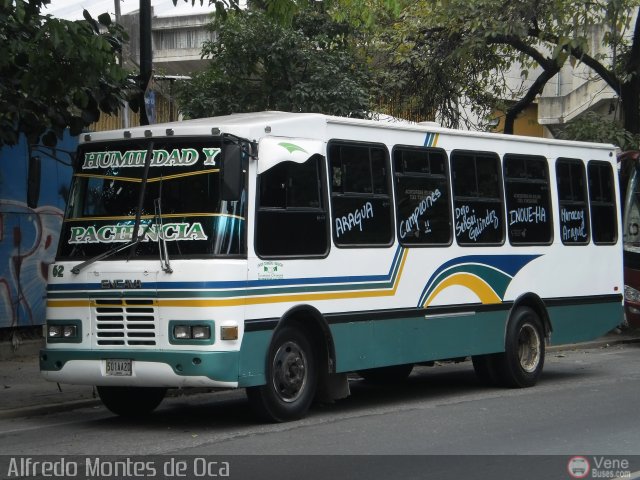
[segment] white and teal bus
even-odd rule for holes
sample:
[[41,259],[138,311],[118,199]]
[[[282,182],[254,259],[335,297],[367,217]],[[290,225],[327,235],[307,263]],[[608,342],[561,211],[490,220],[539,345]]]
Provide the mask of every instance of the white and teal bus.
[[267,420],[282,421],[303,417],[315,398],[334,399],[349,395],[347,373],[357,372],[370,381],[406,378],[415,364],[470,356],[477,374],[488,383],[512,387],[533,387],[542,373],[546,346],[595,339],[623,321],[623,269],[615,151],[613,146],[450,130],[431,124],[395,124],[301,113],[264,112],[227,116],[84,135],[80,145],[56,260],[49,268],[45,348],[41,353],[41,372],[50,381],[95,386],[106,407],[120,415],[149,413],[161,402],[168,388],[205,387],[246,388],[251,405]]

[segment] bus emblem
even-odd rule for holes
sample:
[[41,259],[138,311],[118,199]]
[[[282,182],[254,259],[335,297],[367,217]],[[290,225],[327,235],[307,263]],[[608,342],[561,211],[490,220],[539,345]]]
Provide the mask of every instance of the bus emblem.
[[142,288],[141,280],[131,280],[118,279],[114,280],[101,280],[101,289],[137,289]]

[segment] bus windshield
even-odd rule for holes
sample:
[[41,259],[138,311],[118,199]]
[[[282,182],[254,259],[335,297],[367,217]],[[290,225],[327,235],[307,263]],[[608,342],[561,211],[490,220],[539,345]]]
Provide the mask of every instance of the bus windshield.
[[[158,258],[160,240],[164,240],[169,255],[174,258],[246,254],[245,229],[246,192],[236,201],[225,201],[221,199],[220,179],[221,139],[204,142],[185,139],[172,139],[168,141],[155,140],[145,188],[138,231],[139,242],[135,247],[135,256]],[[145,161],[149,147],[149,140],[87,144],[80,147],[72,183],[59,246],[58,258],[87,259],[132,241],[135,221],[143,181]],[[109,258],[125,258],[131,255],[127,248]]]

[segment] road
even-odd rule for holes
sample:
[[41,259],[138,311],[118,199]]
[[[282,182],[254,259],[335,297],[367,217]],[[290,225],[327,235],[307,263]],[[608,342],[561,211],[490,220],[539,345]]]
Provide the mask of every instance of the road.
[[[424,469],[444,476],[453,469],[491,468],[494,462],[501,469],[521,463],[524,459],[511,455],[537,455],[524,460],[523,468],[530,469],[531,463],[553,469],[561,468],[561,478],[568,478],[566,467],[569,458],[578,454],[588,458],[629,459],[631,473],[640,468],[640,443],[640,343],[600,349],[548,352],[543,378],[535,388],[517,390],[486,388],[476,380],[470,362],[416,368],[406,384],[392,387],[371,386],[360,380],[351,381],[351,397],[329,405],[316,405],[305,420],[283,424],[258,424],[252,417],[242,390],[168,398],[151,417],[136,421],[125,420],[114,416],[101,406],[41,416],[0,420],[0,452],[5,455],[167,455],[175,457],[185,455],[228,457],[252,454],[283,455],[321,455],[316,457],[305,457],[304,467],[326,479],[331,467],[342,473],[355,465],[347,456],[327,461],[325,455],[418,455],[426,457],[358,457],[363,471],[395,473],[396,478],[423,478]],[[475,455],[472,466],[465,467],[458,455]],[[493,462],[485,455],[501,455],[502,461]],[[503,478],[496,469],[493,478]],[[398,468],[405,473],[398,477]]]

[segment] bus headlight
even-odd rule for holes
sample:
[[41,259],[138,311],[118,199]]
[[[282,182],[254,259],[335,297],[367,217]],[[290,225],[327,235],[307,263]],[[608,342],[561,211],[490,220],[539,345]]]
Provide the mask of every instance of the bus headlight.
[[77,335],[77,329],[75,325],[64,325],[62,331],[62,336],[65,338],[75,338]]
[[78,320],[49,320],[46,325],[46,332],[47,342],[52,343],[67,342],[74,343],[78,343],[82,341],[81,336],[81,322]]
[[61,325],[49,325],[48,328],[48,335],[47,333],[48,338],[61,338],[62,336],[63,330],[63,326]]
[[211,338],[210,326],[198,325],[197,325],[192,327],[191,332],[191,338],[196,339],[207,339]]
[[191,327],[187,325],[175,325],[173,329],[173,335],[175,339],[190,339],[191,337]]
[[170,330],[170,343],[175,344],[213,344],[213,329],[214,323],[210,321],[194,323],[183,323],[180,321],[170,321],[169,332]]

